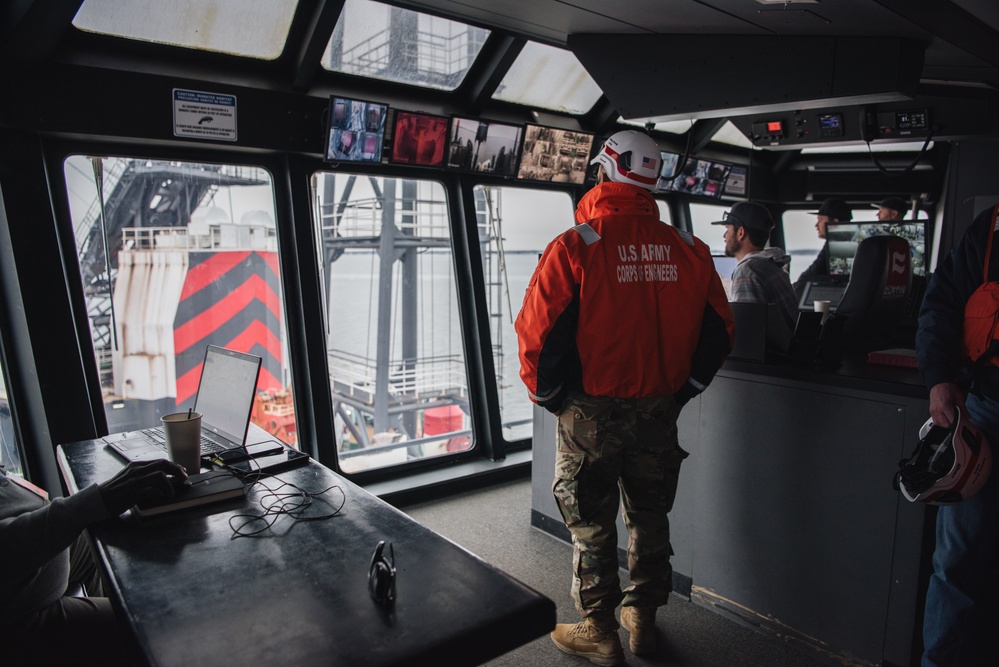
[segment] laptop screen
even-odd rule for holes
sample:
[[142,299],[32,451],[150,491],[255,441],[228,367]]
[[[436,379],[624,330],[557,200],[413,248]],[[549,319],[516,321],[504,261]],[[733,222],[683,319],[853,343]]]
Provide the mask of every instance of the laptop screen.
[[207,349],[198,391],[193,409],[202,415],[202,428],[240,445],[245,437],[256,389],[257,379],[262,361],[260,357],[210,345]]

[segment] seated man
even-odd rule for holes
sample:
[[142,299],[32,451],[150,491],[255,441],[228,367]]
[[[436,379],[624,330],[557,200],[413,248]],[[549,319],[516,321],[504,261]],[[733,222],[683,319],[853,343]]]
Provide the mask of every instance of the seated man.
[[110,480],[87,488],[69,497],[48,501],[48,493],[0,468],[0,649],[4,664],[81,664],[124,665],[134,663],[125,636],[106,597],[65,597],[70,582],[87,584],[89,593],[101,593],[99,578],[83,532],[89,525],[118,515],[142,500],[174,494],[170,475],[180,481],[188,477],[182,467],[168,460],[160,460],[129,464]]
[[725,254],[739,260],[732,274],[731,301],[737,302],[773,304],[778,310],[789,331],[794,329],[797,318],[797,302],[787,269],[791,258],[780,248],[766,246],[774,224],[768,210],[760,204],[749,202],[736,203],[722,220],[710,224],[725,225]]
[[[816,213],[816,231],[819,238],[825,241],[828,223],[847,222],[852,220],[852,211],[844,200],[837,198],[830,198],[825,200]],[[829,252],[828,244],[826,240],[814,261],[799,277],[793,286],[796,295],[800,297],[807,283],[811,281],[820,280],[828,275]]]
[[908,204],[901,198],[889,196],[884,199],[878,204],[871,204],[878,209],[877,217],[878,221],[901,221],[909,208]]

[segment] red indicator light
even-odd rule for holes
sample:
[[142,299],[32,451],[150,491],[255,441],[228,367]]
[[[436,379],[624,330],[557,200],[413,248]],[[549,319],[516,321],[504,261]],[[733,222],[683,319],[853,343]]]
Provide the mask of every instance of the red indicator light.
[[767,128],[768,132],[773,133],[782,133],[782,125],[781,121],[773,121],[771,122],[767,122]]

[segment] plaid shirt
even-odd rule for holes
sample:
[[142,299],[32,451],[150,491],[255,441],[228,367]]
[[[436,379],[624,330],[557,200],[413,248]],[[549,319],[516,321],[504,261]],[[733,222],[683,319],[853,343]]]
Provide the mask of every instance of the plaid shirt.
[[776,305],[790,329],[795,327],[797,316],[797,299],[791,285],[787,268],[791,258],[779,248],[771,247],[757,252],[751,253],[743,258],[733,271],[731,291],[733,302],[764,303]]

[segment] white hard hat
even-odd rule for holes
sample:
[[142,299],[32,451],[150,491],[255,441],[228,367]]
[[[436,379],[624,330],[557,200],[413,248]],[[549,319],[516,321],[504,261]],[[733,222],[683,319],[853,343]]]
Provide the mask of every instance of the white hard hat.
[[990,475],[992,464],[991,450],[988,441],[978,428],[955,406],[955,418],[950,428],[944,428],[933,424],[932,419],[927,421],[919,432],[920,440],[915,451],[910,459],[901,461],[894,485],[901,490],[906,499],[912,502],[919,501],[935,505],[949,504],[959,502],[975,494],[984,486]]
[[662,163],[661,153],[655,140],[643,133],[630,130],[616,132],[606,140],[599,153],[590,163],[602,165],[608,178],[612,181],[634,185],[652,191],[656,191]]

